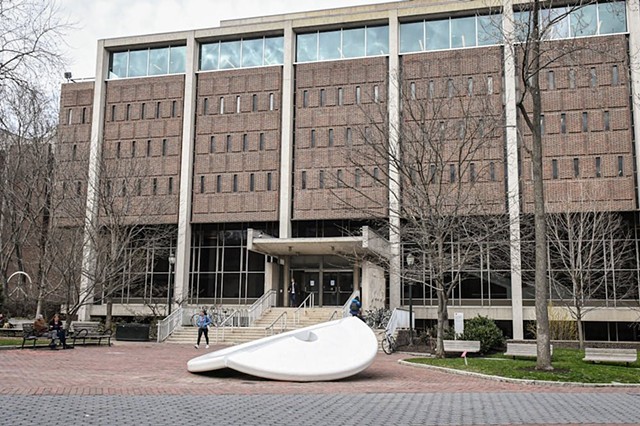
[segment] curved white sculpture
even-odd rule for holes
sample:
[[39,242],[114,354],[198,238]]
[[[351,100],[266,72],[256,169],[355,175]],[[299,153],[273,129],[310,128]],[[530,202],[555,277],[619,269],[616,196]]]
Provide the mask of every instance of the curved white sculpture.
[[368,367],[374,360],[378,347],[377,338],[371,329],[362,321],[355,317],[349,317],[267,337],[209,353],[190,360],[187,364],[188,371],[196,373],[226,368],[230,368],[248,374],[271,379],[301,382],[335,380],[354,375]]

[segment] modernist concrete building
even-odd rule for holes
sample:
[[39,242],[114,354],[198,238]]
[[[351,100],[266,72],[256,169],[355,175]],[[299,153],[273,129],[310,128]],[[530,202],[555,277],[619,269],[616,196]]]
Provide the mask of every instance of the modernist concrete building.
[[[96,221],[97,183],[122,176],[109,176],[99,164],[134,163],[145,167],[129,170],[138,183],[127,193],[142,206],[151,198],[164,207],[144,210],[147,223],[174,225],[176,232],[171,248],[176,264],[150,256],[149,268],[131,273],[145,275],[144,286],[120,290],[116,299],[121,307],[141,309],[146,301],[162,295],[184,305],[249,305],[271,289],[279,295],[279,304],[288,304],[288,283],[294,278],[304,293],[314,295],[316,305],[342,306],[355,289],[361,289],[365,307],[408,305],[408,294],[402,280],[403,248],[398,232],[373,232],[375,222],[399,223],[397,202],[401,187],[392,170],[378,171],[374,164],[363,174],[348,159],[347,150],[371,128],[386,128],[385,141],[392,152],[402,145],[397,128],[405,120],[401,97],[430,101],[436,92],[446,97],[473,96],[491,100],[501,121],[496,136],[500,146],[474,159],[488,171],[484,187],[500,213],[516,218],[532,213],[532,185],[529,155],[522,143],[530,137],[517,113],[516,97],[520,88],[512,46],[520,42],[513,28],[525,15],[511,2],[410,0],[383,4],[226,21],[217,28],[99,40],[95,81],[62,85],[59,158],[79,173],[62,186],[86,200],[87,221]],[[640,15],[638,0],[589,3],[554,26],[547,43],[560,45],[570,39],[580,49],[551,63],[540,77],[544,119],[544,174],[548,208],[552,213],[574,193],[585,193],[596,209],[623,212],[635,230],[638,208],[638,156],[640,83]],[[485,258],[451,296],[449,313],[463,312],[466,319],[482,313],[496,319],[512,338],[525,337],[527,321],[535,320],[530,270],[522,263],[519,220],[511,221],[510,262],[497,269]],[[587,315],[587,339],[636,340],[639,334],[628,325],[638,320],[637,311],[623,306],[609,293],[592,302],[602,307]],[[429,286],[413,286],[411,297],[418,321],[436,319],[437,299]],[[104,307],[98,303],[84,307],[83,318],[104,315]],[[626,267],[634,276],[637,290],[640,261]],[[615,288],[616,270],[602,266]],[[381,255],[388,259],[388,268],[370,260]],[[85,247],[85,261],[90,264],[93,246]],[[571,10],[556,6],[550,16]]]

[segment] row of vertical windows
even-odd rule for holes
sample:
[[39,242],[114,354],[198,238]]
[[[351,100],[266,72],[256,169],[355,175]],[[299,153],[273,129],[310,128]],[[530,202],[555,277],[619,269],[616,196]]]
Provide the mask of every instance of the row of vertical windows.
[[[344,144],[347,146],[351,146],[353,142],[353,131],[351,127],[344,128]],[[327,130],[327,146],[331,147],[335,146],[335,131],[332,127]],[[318,143],[318,138],[316,129],[310,129],[310,141],[309,146],[312,148],[316,147]]]
[[[624,177],[624,160],[623,156],[617,156],[616,163],[616,176],[620,177]],[[600,178],[598,177],[602,177],[602,160],[600,156],[595,157],[594,164],[594,176]],[[572,164],[573,168],[573,177],[579,178],[581,173],[580,166],[580,158],[573,158]],[[552,159],[552,179],[559,179],[559,165],[557,159]]]
[[[250,173],[248,177],[248,186],[249,192],[254,192],[256,184],[256,178],[255,173]],[[222,186],[223,186],[223,175],[216,175],[215,180],[215,192],[219,193],[223,192]],[[273,174],[270,172],[266,172],[266,191],[273,191]],[[199,193],[205,193],[206,187],[206,180],[204,175],[201,175],[199,179]],[[239,177],[236,173],[232,177],[232,192],[238,192]]]
[[[146,103],[139,104],[138,114],[134,114],[134,105],[130,104],[123,105],[125,109],[124,116],[124,120],[127,121],[135,119],[159,119],[162,115],[162,108],[163,102],[159,101],[155,103],[155,108],[151,116]],[[172,100],[170,103],[170,117],[174,118],[178,116],[178,104],[176,100]],[[116,121],[118,109],[117,109],[118,105],[112,103],[110,110],[110,121]]]
[[[376,103],[381,102],[379,85],[373,85],[370,94],[370,99]],[[327,105],[327,89],[323,88],[319,90],[318,104],[321,108]],[[344,105],[344,90],[342,87],[338,87],[335,93],[336,99],[335,105],[340,106]],[[310,103],[310,90],[302,90],[302,107],[309,107]],[[361,104],[363,95],[361,86],[356,86],[355,89],[354,96],[355,104]]]
[[[202,111],[204,115],[212,114],[216,111],[212,111],[209,98],[204,98],[202,105]],[[251,112],[257,112],[259,109],[259,100],[257,94],[253,94],[251,97]],[[220,115],[225,114],[225,97],[221,96],[218,100],[218,106],[217,111]],[[240,94],[235,97],[235,112],[238,113],[242,112],[241,107],[242,103]],[[275,93],[269,93],[269,103],[268,107],[270,111],[275,110]]]
[[[74,117],[74,110],[75,109],[71,108],[67,110],[66,121],[66,125],[71,125],[75,123],[73,121]],[[87,107],[82,107],[80,117],[80,122],[75,124],[86,124],[87,122]]]
[[200,64],[199,69],[202,71],[232,69],[276,65],[281,65],[284,61],[284,39],[281,35],[277,37],[264,37],[252,39],[245,39],[229,41],[218,41],[211,43],[205,43],[200,45]]
[[[620,85],[620,74],[618,65],[611,66],[610,81],[611,86],[616,86]],[[547,70],[547,90],[556,90],[556,72],[553,70]],[[589,85],[592,89],[598,86],[598,77],[596,67],[591,67],[589,70]],[[576,72],[573,68],[568,70],[569,89],[576,89]]]
[[[355,187],[359,187],[362,186],[362,179],[365,172],[357,167],[354,172],[353,182]],[[344,178],[344,172],[342,169],[338,169],[335,174],[336,188],[342,188],[346,186]],[[324,189],[327,185],[327,173],[323,170],[318,170],[318,189]],[[307,175],[307,171],[301,171],[300,178],[300,189],[308,189]],[[375,185],[380,183],[380,171],[377,167],[372,170],[372,177]]]
[[[233,152],[233,138],[231,134],[227,134],[224,139],[224,152]],[[257,146],[259,151],[264,151],[266,146],[265,134],[263,132],[259,132],[257,139]],[[250,144],[250,138],[248,133],[242,134],[242,152],[251,151]],[[218,149],[218,141],[215,135],[211,135],[209,142],[209,153],[216,153]]]
[[[77,181],[71,185],[76,188],[75,189],[75,196],[81,196],[82,194],[83,185],[82,181]],[[68,189],[68,185],[69,186],[67,181],[63,181],[62,184],[62,196],[64,199],[67,195]]]
[[[581,126],[580,128],[582,132],[586,132],[590,131],[589,112],[582,112],[580,115],[580,121]],[[565,134],[569,131],[567,130],[568,122],[567,113],[561,112],[559,116],[559,131],[561,134]],[[605,131],[611,131],[610,115],[610,111],[606,110],[602,112],[602,129]],[[546,119],[545,115],[541,115],[540,129],[542,134],[547,133],[546,124]]]
[[[116,143],[115,158],[124,158],[129,157],[134,158],[138,155],[138,151],[140,148],[139,144],[135,141],[131,141],[129,153],[125,153],[125,146],[126,142],[120,142],[120,141]],[[148,157],[152,157],[152,151],[153,143],[151,138],[144,143],[143,148],[145,153],[144,156]],[[161,156],[168,156],[168,146],[169,144],[167,139],[163,138],[161,141]],[[75,160],[77,150],[74,144],[74,148],[72,152],[72,159]]]
[[109,73],[109,79],[152,76],[180,73],[184,73],[186,64],[186,46],[169,46],[167,47],[136,49],[120,52],[114,52],[110,54]]
[[[451,98],[457,95],[466,94],[464,95],[472,96],[479,93],[490,95],[494,93],[494,83],[493,76],[487,76],[483,78],[485,86],[478,89],[476,82],[478,79],[477,77],[474,81],[474,77],[467,77],[464,82],[464,90],[460,90],[459,84],[458,87],[453,79],[447,79],[446,84],[441,92],[439,94],[436,80],[429,80],[427,83],[427,90],[426,97],[429,99],[433,99],[441,96],[445,96]],[[410,99],[414,100],[425,97],[419,90],[418,83],[413,81],[409,83],[409,92],[407,95]]]
[[[142,196],[143,192],[143,179],[136,179],[132,188],[130,188],[132,181],[124,179],[121,182],[119,187],[115,187],[114,180],[107,180],[105,184],[105,194],[107,197],[116,196],[124,197],[128,195]],[[174,177],[168,177],[166,181],[166,194],[171,196],[174,192]],[[159,195],[159,178],[151,178],[151,195]],[[118,190],[118,192],[114,194],[114,190]],[[131,193],[128,191],[132,190]]]
[[389,54],[389,26],[380,26],[370,27],[366,26],[359,28],[341,29],[329,31],[320,31],[303,34],[298,34],[296,40],[297,44],[297,62],[310,62],[385,55]]

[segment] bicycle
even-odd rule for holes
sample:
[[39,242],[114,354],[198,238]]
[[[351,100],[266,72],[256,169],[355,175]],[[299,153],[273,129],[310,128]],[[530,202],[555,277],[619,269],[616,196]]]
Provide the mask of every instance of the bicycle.
[[[224,320],[226,311],[219,312],[218,308],[213,307],[206,315],[210,318],[211,322],[210,326],[220,326]],[[190,320],[190,324],[195,327],[197,327],[197,322],[200,316],[199,312],[191,316]]]
[[397,344],[396,340],[392,335],[385,333],[385,336],[381,342],[381,345],[383,350],[388,356],[397,350]]

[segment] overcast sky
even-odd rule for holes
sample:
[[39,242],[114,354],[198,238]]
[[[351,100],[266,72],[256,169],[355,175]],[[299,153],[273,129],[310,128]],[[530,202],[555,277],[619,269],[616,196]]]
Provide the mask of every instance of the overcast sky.
[[76,29],[70,30],[67,39],[67,56],[69,60],[67,70],[72,72],[74,78],[95,77],[96,44],[98,39],[204,28],[217,27],[220,21],[224,20],[339,7],[387,2],[392,0],[60,0],[61,13],[75,23]]

